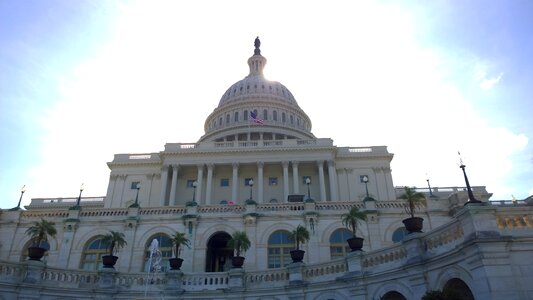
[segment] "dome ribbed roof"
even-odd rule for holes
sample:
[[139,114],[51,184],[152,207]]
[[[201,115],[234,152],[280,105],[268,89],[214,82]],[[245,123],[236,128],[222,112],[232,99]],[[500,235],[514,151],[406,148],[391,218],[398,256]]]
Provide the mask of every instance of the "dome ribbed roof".
[[266,80],[263,75],[250,75],[232,85],[224,94],[221,98],[218,107],[241,100],[253,97],[269,98],[273,100],[276,100],[298,107],[298,105],[292,93],[282,84],[278,82]]

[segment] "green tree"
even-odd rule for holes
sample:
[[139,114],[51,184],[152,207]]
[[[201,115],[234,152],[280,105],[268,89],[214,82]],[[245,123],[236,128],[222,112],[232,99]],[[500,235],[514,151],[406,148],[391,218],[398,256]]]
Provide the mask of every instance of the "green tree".
[[173,245],[174,256],[178,259],[180,251],[181,246],[185,246],[190,247],[190,241],[187,237],[185,233],[180,232],[176,232],[171,238]]
[[55,223],[47,221],[48,220],[41,219],[41,221],[35,221],[32,226],[31,226],[26,230],[26,234],[29,235],[32,240],[32,245],[39,248],[42,242],[47,240],[48,236],[55,238],[57,231],[55,227]]
[[352,207],[348,213],[344,214],[341,216],[343,225],[350,229],[354,238],[356,237],[356,233],[358,226],[361,221],[366,221],[367,217],[366,212],[358,211],[360,210],[356,207]]
[[296,246],[296,250],[300,250],[300,244],[302,244],[306,242],[310,239],[310,234],[307,228],[301,225],[298,225],[296,229],[292,231],[289,235],[289,239],[293,240],[294,241]]
[[245,252],[250,248],[251,244],[251,243],[245,231],[237,231],[233,233],[232,237],[228,242],[228,246],[234,249],[235,251],[236,256],[240,256],[241,252]]
[[405,209],[406,213],[410,215],[412,219],[413,217],[414,219],[414,213],[418,207],[427,205],[426,204],[426,199],[424,194],[420,192],[417,192],[415,188],[405,187],[404,188],[404,192],[399,198],[407,201],[407,206]]
[[104,235],[102,239],[103,241],[107,246],[108,252],[109,250],[109,255],[113,256],[115,254],[122,248],[127,245],[124,234],[120,232],[112,231],[111,231],[106,235]]

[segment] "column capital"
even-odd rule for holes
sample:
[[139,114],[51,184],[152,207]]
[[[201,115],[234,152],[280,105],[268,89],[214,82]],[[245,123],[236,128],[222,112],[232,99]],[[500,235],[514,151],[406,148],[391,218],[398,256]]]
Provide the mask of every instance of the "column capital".
[[232,165],[233,169],[237,169],[239,167],[239,163],[236,162],[232,163]]
[[204,164],[198,164],[196,165],[198,170],[201,171],[199,170],[203,170],[204,166]]
[[317,165],[317,166],[322,167],[323,167],[324,161],[325,160],[318,160],[316,161]]
[[173,169],[176,168],[176,169],[179,168],[179,164],[175,163],[176,164],[171,164],[171,165]]
[[208,163],[207,165],[206,163],[208,170],[213,170],[214,166],[214,163]]
[[327,161],[328,165],[328,166],[333,167],[335,167],[335,161],[333,160],[329,160]]
[[282,166],[285,168],[287,168],[289,164],[289,162],[287,161],[282,161]]
[[294,167],[298,167],[299,162],[297,161],[291,161],[291,162],[293,166]]
[[264,162],[262,161],[258,161],[257,164],[258,168],[263,168],[264,166]]
[[171,165],[163,165],[161,168],[162,171],[168,171],[170,166]]

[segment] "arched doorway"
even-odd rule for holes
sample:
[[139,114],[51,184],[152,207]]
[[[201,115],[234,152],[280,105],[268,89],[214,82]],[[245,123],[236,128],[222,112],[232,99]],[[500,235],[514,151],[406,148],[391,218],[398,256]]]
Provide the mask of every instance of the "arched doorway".
[[227,244],[231,237],[228,233],[224,232],[218,232],[212,235],[207,244],[206,263],[206,272],[219,272],[228,271],[231,266],[231,258],[233,255],[233,249],[227,247]]
[[390,291],[381,297],[382,300],[407,300],[401,293],[394,291]]
[[454,294],[460,295],[463,297],[460,299],[469,300],[474,300],[474,297],[470,289],[466,283],[460,279],[456,278],[451,278],[453,279],[448,280],[444,286],[442,291]]

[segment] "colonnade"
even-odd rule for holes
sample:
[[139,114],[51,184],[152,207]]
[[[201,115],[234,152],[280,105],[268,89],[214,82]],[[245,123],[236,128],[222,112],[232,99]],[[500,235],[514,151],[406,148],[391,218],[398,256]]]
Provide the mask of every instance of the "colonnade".
[[[285,202],[290,194],[301,194],[299,187],[299,168],[300,164],[314,163],[317,170],[313,174],[318,173],[318,184],[320,195],[320,201],[338,201],[338,186],[335,162],[331,160],[327,161],[329,189],[329,198],[327,198],[326,183],[323,160],[312,162],[284,161],[280,162],[282,169],[283,191],[283,198]],[[191,165],[170,164],[163,167],[161,171],[161,184],[160,205],[177,205],[178,175],[181,167],[191,167]],[[200,204],[214,204],[212,195],[213,187],[213,174],[217,164],[210,163],[206,164],[197,164],[197,174],[194,200]],[[253,185],[257,187],[257,203],[264,203],[264,162],[256,162],[257,178]],[[239,185],[240,180],[239,173],[240,166],[249,164],[232,163],[231,195],[232,199],[238,199]],[[290,190],[289,165],[292,169],[292,190]],[[169,174],[171,179],[170,187],[168,183]],[[207,174],[204,176],[204,169],[207,169]],[[207,182],[204,186],[204,177]],[[205,199],[204,196],[204,187],[205,189]],[[170,188],[170,193],[167,189]]]

